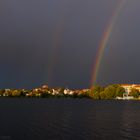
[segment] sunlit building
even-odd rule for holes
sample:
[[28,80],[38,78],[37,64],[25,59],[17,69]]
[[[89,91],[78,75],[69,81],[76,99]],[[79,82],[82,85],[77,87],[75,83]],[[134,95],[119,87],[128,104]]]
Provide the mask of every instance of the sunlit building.
[[133,88],[136,89],[140,92],[140,85],[136,84],[121,84],[121,85],[125,90],[128,95],[129,95],[129,94]]

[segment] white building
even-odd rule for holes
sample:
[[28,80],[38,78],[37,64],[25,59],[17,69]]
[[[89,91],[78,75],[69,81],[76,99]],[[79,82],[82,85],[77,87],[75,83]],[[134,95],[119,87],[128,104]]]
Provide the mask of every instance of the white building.
[[65,95],[73,95],[74,93],[74,91],[67,89],[65,89],[64,92]]
[[52,89],[52,95],[58,95],[59,93],[59,91],[54,89]]

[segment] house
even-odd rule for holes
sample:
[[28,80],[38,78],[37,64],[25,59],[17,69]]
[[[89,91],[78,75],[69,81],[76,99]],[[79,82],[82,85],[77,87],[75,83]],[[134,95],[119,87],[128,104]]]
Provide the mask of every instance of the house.
[[58,95],[59,93],[59,91],[55,89],[52,89],[52,95]]
[[44,85],[40,88],[44,89],[48,89],[49,88],[48,85]]
[[140,85],[135,85],[133,88],[137,89],[140,93]]
[[74,91],[67,89],[65,89],[64,92],[65,95],[73,95],[74,93]]
[[136,84],[121,84],[121,88],[122,86],[124,88],[126,93],[129,95],[129,94],[133,88],[138,90],[140,93],[140,85]]

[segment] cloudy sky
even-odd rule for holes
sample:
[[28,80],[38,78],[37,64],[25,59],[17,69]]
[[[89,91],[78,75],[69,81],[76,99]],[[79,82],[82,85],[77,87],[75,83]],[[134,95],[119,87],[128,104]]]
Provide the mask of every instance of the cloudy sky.
[[[102,40],[103,33],[109,22],[115,9],[122,0],[30,0],[26,1],[22,0],[0,0],[0,88],[32,88],[40,86],[43,84],[47,84],[52,87],[84,88],[88,88],[90,86],[93,73],[93,67],[101,38]],[[138,0],[127,0],[117,19],[104,52],[97,78],[97,83],[103,85],[114,83],[140,83],[140,78],[139,74],[140,70],[139,62],[140,56],[140,7],[139,9],[140,1]]]

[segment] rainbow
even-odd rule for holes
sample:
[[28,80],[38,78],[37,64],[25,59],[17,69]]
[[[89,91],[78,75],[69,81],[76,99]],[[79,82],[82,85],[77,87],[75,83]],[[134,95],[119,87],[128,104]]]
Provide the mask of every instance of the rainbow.
[[53,76],[54,71],[56,62],[57,60],[58,52],[60,51],[58,51],[61,45],[63,30],[64,32],[64,25],[63,20],[64,19],[60,18],[56,27],[56,29],[53,36],[53,42],[52,46],[51,55],[49,63],[48,72],[48,76],[47,74],[49,84],[51,84],[54,77]]
[[103,34],[102,38],[99,44],[99,46],[96,57],[95,62],[93,68],[92,78],[91,83],[91,88],[96,82],[97,78],[101,62],[103,54],[104,54],[104,51],[107,46],[107,44],[111,35],[113,29],[120,13],[126,2],[126,0],[121,0],[118,4],[110,19],[109,23],[105,29],[104,33]]
[[[59,48],[60,50],[62,43],[61,45],[63,38],[63,33],[65,29],[65,12],[63,10],[66,8],[61,8],[59,12],[58,10],[59,13],[58,20],[56,23],[56,28],[52,37],[52,48],[50,52],[49,62],[48,66],[47,77],[47,79],[50,86],[53,82],[54,78],[54,72],[55,66],[57,62],[57,60],[59,53]],[[67,7],[69,3],[67,2],[69,1],[65,1],[65,4],[62,6]]]

